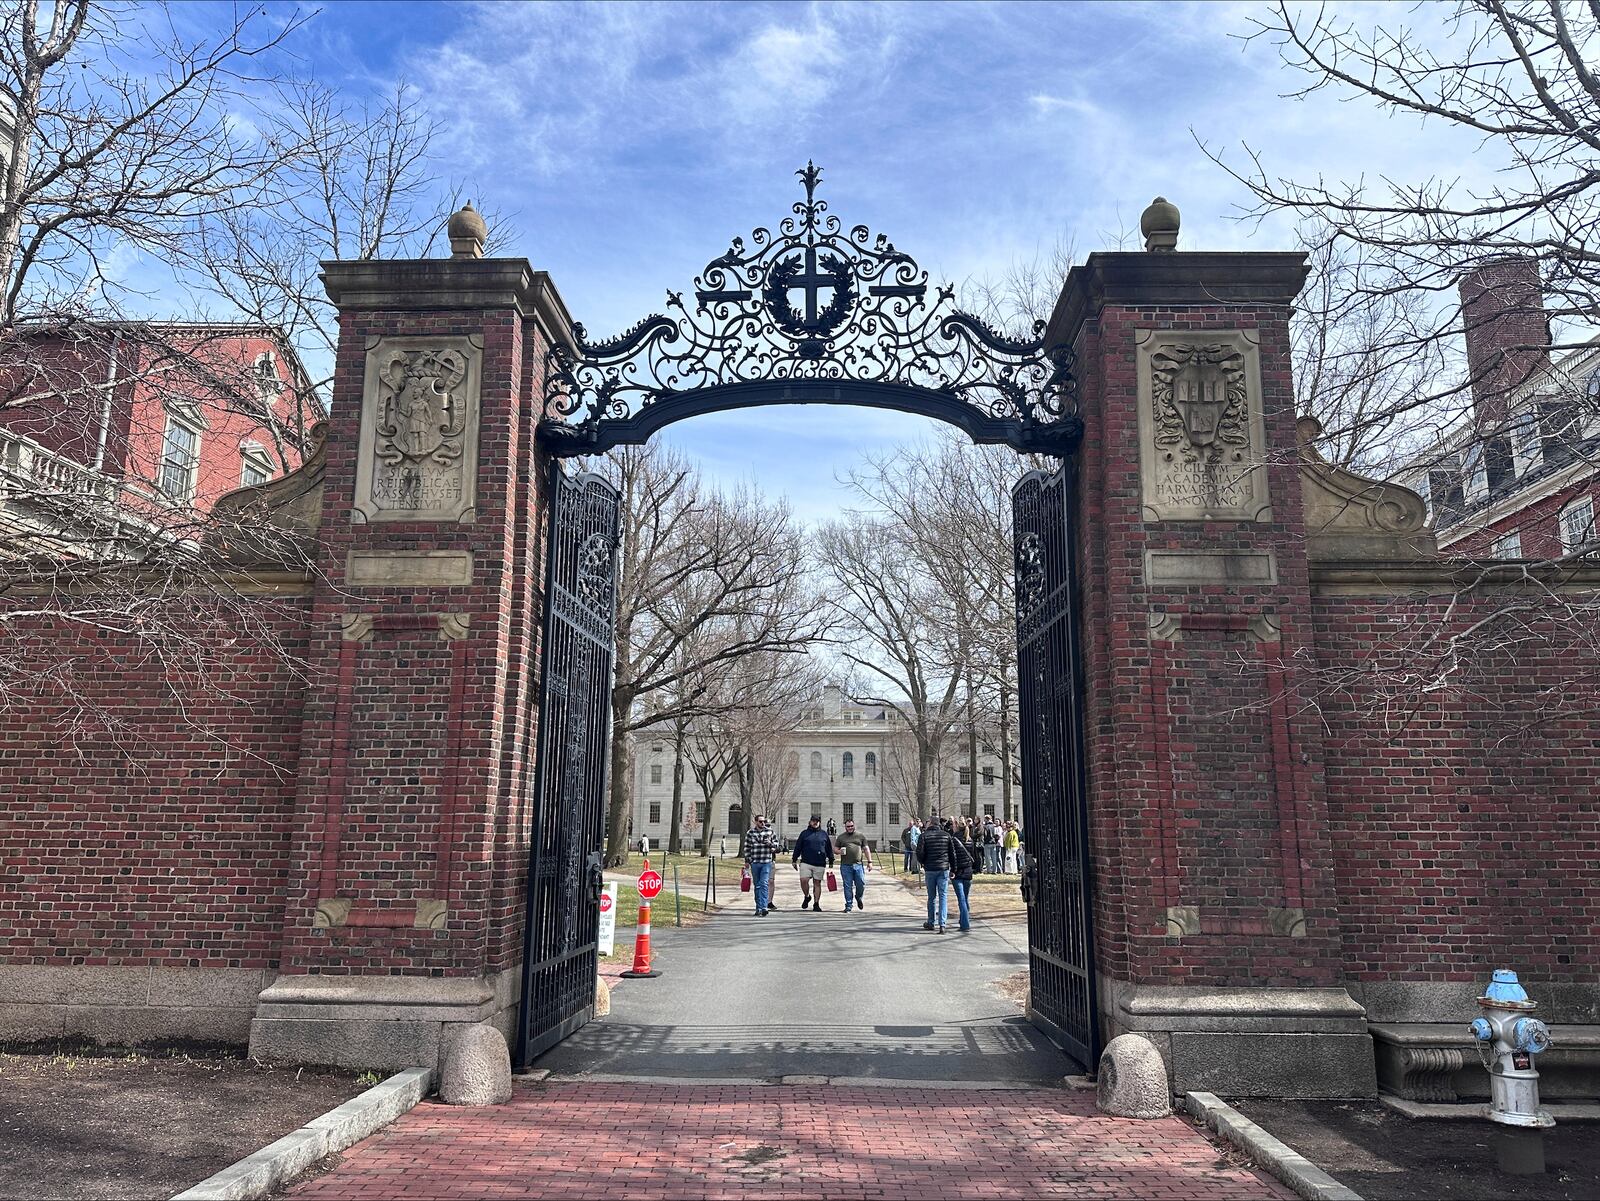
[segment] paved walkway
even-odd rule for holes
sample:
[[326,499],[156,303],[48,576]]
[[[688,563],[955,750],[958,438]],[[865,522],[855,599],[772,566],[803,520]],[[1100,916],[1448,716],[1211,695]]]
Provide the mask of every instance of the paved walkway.
[[[313,1199],[628,1198],[824,1199],[830,1201],[923,1201],[946,1198],[1026,1198],[1049,1196],[1194,1199],[1292,1198],[1293,1194],[1256,1172],[1230,1165],[1189,1123],[1176,1117],[1150,1122],[1110,1119],[1096,1113],[1091,1093],[1056,1090],[990,1091],[724,1085],[523,1084],[511,1105],[462,1110],[428,1102],[347,1154],[343,1165],[290,1191],[296,1201]],[[975,1163],[975,1139],[984,1149]]]
[[794,874],[779,867],[778,911],[759,919],[739,904],[693,930],[658,929],[660,978],[619,982],[610,1018],[592,1023],[536,1063],[554,1074],[543,1083],[520,1082],[511,1104],[476,1110],[427,1103],[347,1153],[341,1166],[290,1191],[295,1198],[821,1198],[828,1201],[1059,1196],[1221,1199],[1292,1196],[1264,1176],[1231,1165],[1186,1119],[1134,1122],[1098,1115],[1091,1093],[1060,1088],[1062,1076],[1080,1069],[1041,1037],[991,985],[1026,965],[1025,945],[1007,925],[982,923],[970,934],[923,932],[924,901],[890,877],[872,876],[865,912],[843,913],[841,893],[827,894],[822,913],[801,912]]
[[802,911],[796,873],[780,865],[776,911],[758,919],[749,900],[737,902],[692,931],[656,926],[654,965],[664,973],[656,979],[618,981],[609,1019],[586,1027],[534,1064],[564,1077],[627,1076],[762,1083],[794,1074],[920,1081],[992,1081],[1053,1086],[1065,1075],[1083,1070],[1042,1037],[992,983],[1027,966],[1025,954],[999,923],[978,923],[970,934],[924,932],[925,900],[890,877],[870,874],[865,911],[843,912],[842,893],[825,893],[823,912]]

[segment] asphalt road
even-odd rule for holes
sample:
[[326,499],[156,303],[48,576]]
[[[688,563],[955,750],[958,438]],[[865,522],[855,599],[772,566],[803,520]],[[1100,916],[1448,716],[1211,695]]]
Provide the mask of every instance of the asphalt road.
[[611,1016],[591,1023],[534,1064],[562,1076],[615,1075],[696,1080],[760,1080],[805,1075],[946,1083],[985,1081],[1056,1085],[1064,1075],[1082,1070],[1027,1023],[992,984],[1026,966],[1025,938],[1006,926],[977,924],[971,933],[957,933],[953,897],[948,934],[923,932],[924,901],[891,878],[869,875],[866,912],[843,913],[841,893],[827,894],[823,912],[800,911],[797,882],[786,864],[778,865],[778,910],[758,919],[743,898],[692,931],[658,926],[653,941],[659,978],[623,981],[613,992]]

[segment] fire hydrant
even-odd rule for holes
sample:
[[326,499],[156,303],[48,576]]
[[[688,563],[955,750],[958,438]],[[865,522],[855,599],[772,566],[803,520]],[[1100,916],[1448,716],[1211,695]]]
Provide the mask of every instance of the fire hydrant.
[[1538,1072],[1533,1059],[1552,1045],[1546,1023],[1530,1015],[1537,1007],[1520,984],[1514,970],[1495,970],[1485,994],[1476,999],[1485,1012],[1469,1025],[1491,1079],[1491,1100],[1487,1113],[1490,1120],[1505,1126],[1528,1128],[1546,1128],[1555,1125],[1553,1117],[1539,1108]]

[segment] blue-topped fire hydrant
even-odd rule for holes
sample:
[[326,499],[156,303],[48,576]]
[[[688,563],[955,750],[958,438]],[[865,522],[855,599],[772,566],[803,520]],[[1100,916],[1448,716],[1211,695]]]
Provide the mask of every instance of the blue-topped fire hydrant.
[[1551,1047],[1550,1033],[1544,1022],[1530,1015],[1537,1007],[1520,984],[1514,970],[1495,970],[1486,992],[1476,1000],[1484,1012],[1469,1027],[1491,1079],[1491,1101],[1486,1114],[1491,1121],[1510,1127],[1545,1128],[1555,1125],[1553,1117],[1539,1108],[1538,1072],[1533,1058]]

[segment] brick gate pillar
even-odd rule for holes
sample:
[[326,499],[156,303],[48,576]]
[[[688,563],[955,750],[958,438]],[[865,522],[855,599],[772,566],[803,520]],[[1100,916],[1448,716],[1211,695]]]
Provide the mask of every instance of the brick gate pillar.
[[1370,1095],[1375,1091],[1372,1050],[1362,1010],[1344,989],[1317,713],[1305,704],[1311,646],[1310,601],[1287,318],[1307,271],[1300,253],[1182,253],[1157,251],[1094,254],[1069,274],[1049,334],[1076,347],[1086,429],[1080,488],[1091,819],[1101,1006],[1107,1037],[1135,1030],[1158,1041],[1177,1089],[1235,1094]]
[[324,263],[323,279],[341,318],[329,424],[307,705],[280,974],[261,996],[250,1037],[253,1056],[376,1068],[438,1065],[454,1025],[489,1021],[510,1032],[518,993],[537,630],[537,575],[545,462],[533,439],[541,365],[551,340],[569,338],[569,319],[547,276],[522,259],[481,259],[482,221],[468,208],[450,221],[454,258]]

